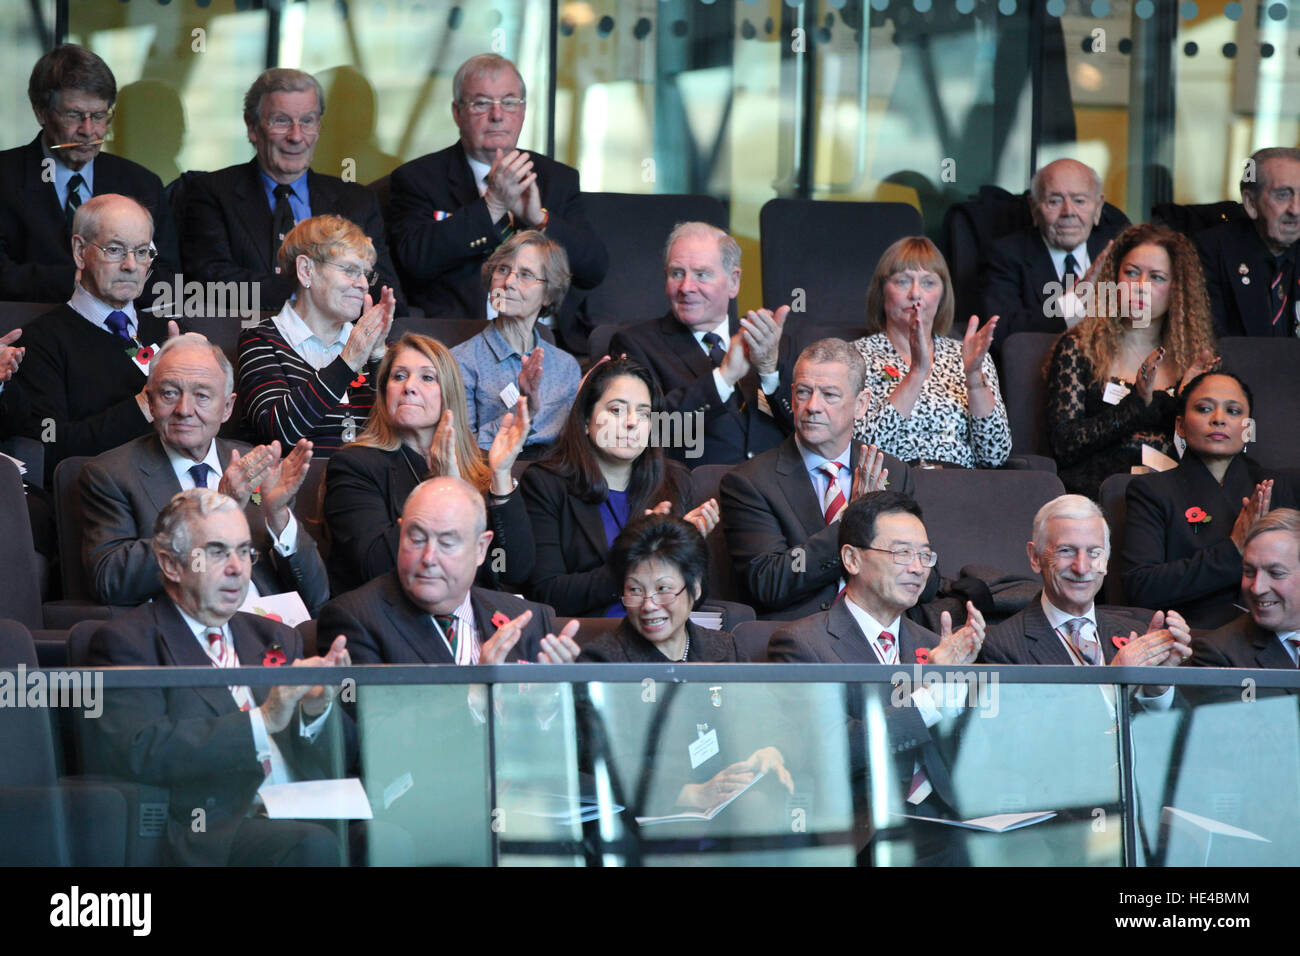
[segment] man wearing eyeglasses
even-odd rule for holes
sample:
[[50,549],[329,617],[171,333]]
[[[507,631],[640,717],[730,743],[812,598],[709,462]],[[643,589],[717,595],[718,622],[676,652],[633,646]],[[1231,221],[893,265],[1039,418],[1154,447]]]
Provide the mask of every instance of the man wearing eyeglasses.
[[[334,703],[336,686],[221,686],[126,689],[108,696],[101,719],[89,722],[91,760],[102,761],[99,769],[171,790],[165,835],[172,865],[338,865],[342,853],[338,838],[323,825],[306,821],[271,819],[254,813],[254,801],[261,787],[298,780],[341,776],[349,720]],[[335,640],[324,655],[304,659],[301,636],[293,629],[264,617],[238,612],[248,590],[254,555],[248,525],[236,501],[212,488],[181,491],[159,512],[152,537],[141,543],[151,549],[162,572],[164,595],[99,629],[91,638],[88,663],[92,666],[169,667],[350,666],[345,640]]]
[[[434,317],[491,318],[495,315],[480,281],[481,264],[512,233],[526,229],[540,230],[566,248],[575,289],[592,289],[603,279],[609,263],[605,248],[584,217],[578,172],[535,151],[518,150],[517,143],[525,119],[526,91],[522,77],[512,62],[495,54],[480,54],[464,62],[454,76],[452,114],[461,135],[458,143],[400,166],[391,176],[390,226],[395,256],[412,303]],[[561,345],[584,352],[586,343],[568,309],[561,309],[556,321]]]
[[216,437],[234,407],[233,369],[220,348],[192,332],[167,341],[153,360],[146,389],[153,423],[152,432],[96,457],[82,468],[78,485],[82,511],[82,556],[86,578],[100,603],[131,607],[156,597],[164,590],[149,538],[161,508],[178,492],[195,488],[216,488],[241,504],[255,533],[251,587],[257,596],[296,590],[313,613],[329,599],[327,574],[315,543],[294,517],[292,507],[312,459],[312,443],[303,439],[282,457],[279,442],[254,447]]
[[295,277],[277,266],[277,253],[284,237],[298,221],[322,214],[338,215],[358,224],[375,245],[377,280],[372,294],[377,301],[383,285],[395,290],[397,315],[407,314],[406,305],[385,240],[385,226],[376,195],[364,186],[310,169],[323,121],[325,102],[320,84],[312,75],[295,69],[274,68],[264,71],[246,92],[243,106],[247,135],[257,154],[248,162],[192,177],[183,194],[182,253],[186,278],[207,282],[259,282],[261,306],[266,311],[279,310],[294,292]]
[[[72,292],[77,268],[70,251],[71,226],[78,207],[93,196],[116,194],[131,196],[146,207],[154,218],[154,244],[159,253],[152,264],[155,279],[170,283],[179,260],[170,211],[164,200],[160,178],[141,165],[101,151],[110,128],[117,91],[114,76],[102,59],[80,46],[64,44],[39,59],[30,76],[28,95],[42,132],[28,144],[0,153],[0,301],[64,302]],[[146,290],[144,305],[154,298]]]

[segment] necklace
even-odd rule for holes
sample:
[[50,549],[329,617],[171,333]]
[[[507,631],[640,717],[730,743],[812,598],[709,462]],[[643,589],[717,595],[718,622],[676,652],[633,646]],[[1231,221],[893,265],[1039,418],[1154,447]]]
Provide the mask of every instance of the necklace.
[[420,477],[411,461],[411,455],[416,454],[405,445],[401,445],[399,449],[402,454],[402,458],[406,463],[413,477],[418,485],[421,481]]
[[679,662],[686,662],[689,654],[690,642],[689,630],[686,635],[686,640],[684,650]]

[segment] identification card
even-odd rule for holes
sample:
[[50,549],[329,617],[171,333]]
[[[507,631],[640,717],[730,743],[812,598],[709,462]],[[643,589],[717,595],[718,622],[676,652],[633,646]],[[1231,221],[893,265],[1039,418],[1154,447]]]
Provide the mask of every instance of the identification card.
[[1131,389],[1126,385],[1115,382],[1109,382],[1105,387],[1102,398],[1105,403],[1117,405],[1128,395]]
[[688,747],[691,766],[693,770],[720,752],[716,728],[700,736]]
[[500,393],[500,397],[507,408],[513,410],[516,406],[520,397],[520,393],[516,384],[511,381]]

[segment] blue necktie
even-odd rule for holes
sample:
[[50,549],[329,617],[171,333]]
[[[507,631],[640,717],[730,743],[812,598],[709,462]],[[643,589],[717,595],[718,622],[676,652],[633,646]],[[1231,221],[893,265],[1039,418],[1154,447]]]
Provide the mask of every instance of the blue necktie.
[[189,473],[192,477],[195,483],[195,488],[208,488],[207,479],[208,473],[212,469],[205,463],[199,463],[189,468]]
[[725,357],[726,352],[721,347],[722,338],[712,331],[702,336],[702,340],[703,344],[709,347],[709,357],[712,364],[715,368],[720,366]]
[[120,338],[126,339],[130,338],[128,331],[129,323],[127,315],[123,312],[118,310],[113,310],[106,318],[106,324],[109,330]]

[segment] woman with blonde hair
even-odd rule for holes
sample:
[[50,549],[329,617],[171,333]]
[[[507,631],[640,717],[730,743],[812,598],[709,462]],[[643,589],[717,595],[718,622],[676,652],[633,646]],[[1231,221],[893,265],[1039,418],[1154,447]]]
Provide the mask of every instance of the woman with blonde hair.
[[487,558],[479,570],[479,583],[489,586],[526,581],[533,564],[533,541],[528,516],[510,473],[530,428],[527,401],[522,396],[514,411],[506,414],[487,453],[478,447],[473,433],[466,427],[466,393],[457,363],[443,344],[423,335],[406,334],[389,348],[379,366],[375,384],[377,398],[368,423],[356,440],[330,458],[326,473],[323,510],[330,537],[329,567],[334,594],[357,587],[395,567],[399,534],[398,521],[407,497],[421,480],[454,474],[470,482],[486,496],[488,526],[494,534]]
[[1138,224],[1121,231],[1096,266],[1094,285],[1082,291],[1092,301],[1086,318],[1058,340],[1049,365],[1047,408],[1049,439],[1066,490],[1097,499],[1103,479],[1141,464],[1144,444],[1176,459],[1173,437],[1178,389],[1215,364],[1212,319],[1199,258],[1189,239],[1161,225]]

